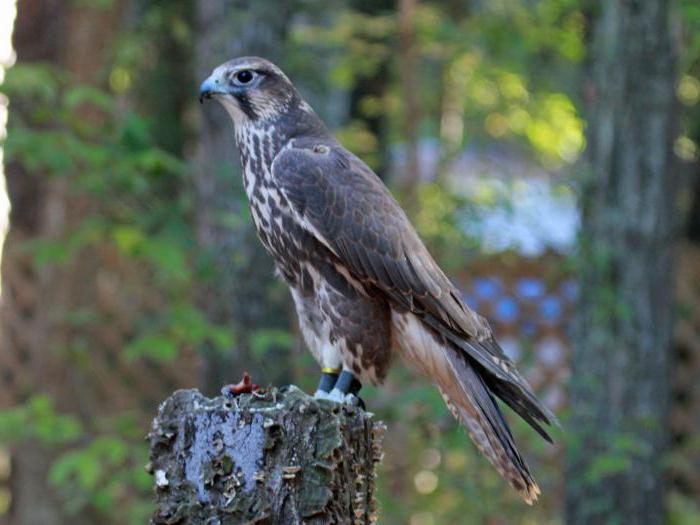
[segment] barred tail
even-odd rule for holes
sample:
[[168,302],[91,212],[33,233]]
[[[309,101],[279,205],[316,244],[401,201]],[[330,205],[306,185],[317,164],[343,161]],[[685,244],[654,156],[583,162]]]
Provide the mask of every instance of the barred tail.
[[456,419],[462,423],[477,448],[489,461],[503,478],[519,493],[526,503],[531,505],[538,497],[540,490],[531,473],[528,466],[518,451],[509,427],[491,392],[480,375],[466,360],[463,356],[457,354],[454,349],[446,347],[442,350],[447,353],[452,376],[447,382],[439,381],[438,386],[445,402]]
[[469,359],[462,350],[431,330],[414,315],[409,313],[401,314],[393,313],[395,346],[409,365],[433,381],[439,389],[447,405],[457,420],[462,423],[478,450],[486,457],[499,473],[522,497],[530,505],[536,500],[541,491],[516,447],[512,434],[495,400],[495,395],[500,397],[548,440],[550,438],[539,425],[539,421],[547,423],[552,420],[540,411],[546,409],[528,399],[534,396],[522,379],[522,385],[528,390],[523,392],[520,387],[500,382]]

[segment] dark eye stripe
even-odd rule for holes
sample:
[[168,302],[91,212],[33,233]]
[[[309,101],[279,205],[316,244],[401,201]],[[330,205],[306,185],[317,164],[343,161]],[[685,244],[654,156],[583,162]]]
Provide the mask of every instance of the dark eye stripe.
[[250,100],[245,92],[236,95],[239,102],[239,105],[241,109],[246,115],[250,120],[257,120],[257,115]]

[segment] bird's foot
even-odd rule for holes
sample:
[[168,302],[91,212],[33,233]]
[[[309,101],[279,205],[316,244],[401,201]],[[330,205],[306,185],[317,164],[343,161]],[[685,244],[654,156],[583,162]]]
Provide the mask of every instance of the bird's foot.
[[344,393],[335,387],[327,396],[325,399],[341,404],[345,404],[351,406],[358,406],[364,409],[365,407],[363,400],[354,394],[350,393]]
[[361,382],[350,372],[344,369],[338,377],[332,390],[324,398],[337,403],[353,406],[358,406],[364,409],[366,404],[357,395],[361,388]]
[[314,399],[327,400],[331,401],[333,400],[331,397],[331,393],[320,389],[318,389],[314,394]]

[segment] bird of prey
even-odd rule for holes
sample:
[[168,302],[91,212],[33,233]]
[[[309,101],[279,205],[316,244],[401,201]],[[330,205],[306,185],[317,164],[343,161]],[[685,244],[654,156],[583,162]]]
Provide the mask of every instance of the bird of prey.
[[551,441],[542,425],[556,422],[551,412],[536,398],[532,390],[496,342],[487,321],[464,303],[458,291],[433,259],[395,199],[369,166],[339,144],[280,68],[260,57],[241,57],[222,64],[201,84],[199,99],[216,99],[232,117],[242,166],[244,184],[258,236],[276,264],[278,272],[290,288],[304,338],[321,368],[321,380],[315,396],[342,402],[354,402],[362,382],[382,384],[395,351],[411,366],[436,385],[455,418],[462,423],[479,450],[527,503],[533,503],[540,491],[517,447],[496,399],[503,401],[543,437]]

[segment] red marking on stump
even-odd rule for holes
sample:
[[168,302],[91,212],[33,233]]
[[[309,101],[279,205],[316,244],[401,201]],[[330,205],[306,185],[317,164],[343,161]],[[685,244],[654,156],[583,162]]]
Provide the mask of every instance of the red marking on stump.
[[242,379],[239,383],[225,386],[222,390],[226,395],[233,396],[237,396],[244,393],[250,393],[258,391],[261,388],[256,384],[252,383],[250,376],[247,372],[245,372]]

